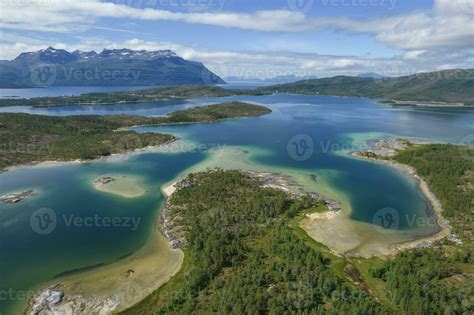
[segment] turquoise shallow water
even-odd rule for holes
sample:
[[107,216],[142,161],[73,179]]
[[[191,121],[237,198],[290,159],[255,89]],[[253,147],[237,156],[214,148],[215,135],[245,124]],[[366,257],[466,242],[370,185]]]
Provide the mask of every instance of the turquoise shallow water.
[[[275,95],[274,96],[225,98],[252,102],[271,107],[272,114],[262,117],[241,119],[209,124],[136,129],[140,131],[154,131],[175,133],[192,145],[182,146],[179,153],[160,152],[135,154],[123,159],[62,166],[18,168],[0,175],[0,194],[33,188],[38,190],[38,195],[20,203],[11,205],[0,205],[0,311],[8,312],[12,306],[25,302],[21,294],[64,272],[113,262],[138,250],[145,242],[153,226],[162,198],[160,187],[189,168],[204,161],[212,150],[228,147],[244,148],[249,154],[250,162],[261,168],[288,169],[314,175],[314,181],[320,180],[346,199],[352,210],[351,219],[373,225],[374,214],[382,208],[395,208],[400,217],[398,229],[404,231],[417,230],[416,234],[431,234],[435,228],[414,226],[405,219],[409,216],[426,217],[430,209],[427,202],[412,181],[394,168],[349,157],[345,152],[364,148],[367,139],[389,135],[423,138],[435,141],[458,143],[473,134],[474,109],[457,108],[394,108],[364,99],[310,96]],[[1,111],[17,111],[52,115],[101,114],[119,114],[160,115],[178,109],[222,101],[222,99],[201,99],[183,101],[94,107],[86,106],[74,106],[37,109],[31,108],[0,108]],[[145,195],[135,199],[126,199],[93,190],[90,181],[101,174],[120,173],[140,176],[149,190]],[[68,226],[66,219],[72,216],[81,218],[100,217],[141,220],[136,230],[126,226]],[[49,235],[37,234],[32,226],[31,219],[36,210],[49,207],[57,217],[56,227]]]

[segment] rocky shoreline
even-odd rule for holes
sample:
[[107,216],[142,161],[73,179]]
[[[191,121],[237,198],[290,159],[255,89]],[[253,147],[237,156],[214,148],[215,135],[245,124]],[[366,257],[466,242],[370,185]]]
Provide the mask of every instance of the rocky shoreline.
[[372,160],[393,166],[403,171],[408,176],[412,178],[417,182],[421,192],[429,202],[433,211],[432,215],[434,216],[439,227],[439,230],[433,234],[423,238],[399,244],[395,244],[390,247],[390,251],[397,252],[404,249],[430,247],[434,242],[445,237],[458,244],[461,242],[457,236],[451,233],[451,227],[449,221],[443,217],[443,211],[441,203],[436,196],[432,193],[424,179],[418,175],[416,171],[413,167],[395,162],[391,158],[395,156],[399,150],[403,150],[412,145],[422,145],[430,143],[423,140],[415,139],[387,138],[378,140],[374,143],[371,149],[363,151],[350,153],[352,156],[360,158]]
[[28,198],[36,195],[36,191],[32,189],[21,192],[17,193],[12,193],[1,196],[0,197],[0,203],[11,204],[20,202]]
[[[335,213],[341,210],[341,207],[337,201],[323,197],[313,192],[306,192],[303,187],[297,184],[290,176],[286,176],[278,173],[268,172],[247,171],[244,173],[256,179],[261,187],[266,187],[282,191],[294,197],[304,196],[308,196],[323,202],[328,209],[330,213]],[[179,220],[179,215],[174,211],[169,201],[171,195],[174,191],[183,187],[189,187],[193,183],[186,179],[184,179],[176,183],[174,183],[163,189],[166,199],[159,218],[159,230],[170,243],[170,247],[173,249],[181,249],[186,247],[185,228],[176,223],[177,219]]]
[[36,292],[30,300],[27,310],[24,314],[31,315],[45,315],[82,314],[111,314],[116,310],[120,303],[118,297],[110,296],[105,299],[101,297],[95,298],[85,298],[83,294],[69,296],[64,294],[62,286],[58,284],[50,287],[44,290]]

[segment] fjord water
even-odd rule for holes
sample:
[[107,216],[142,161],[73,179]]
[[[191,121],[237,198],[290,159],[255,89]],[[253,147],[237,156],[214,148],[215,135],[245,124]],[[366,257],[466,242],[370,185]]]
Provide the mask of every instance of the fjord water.
[[[123,114],[159,115],[178,109],[231,100],[246,101],[270,107],[274,111],[268,116],[231,120],[217,123],[166,127],[140,128],[136,131],[174,132],[194,146],[185,146],[179,153],[159,152],[134,154],[118,159],[57,166],[16,168],[0,175],[0,195],[32,188],[38,190],[38,195],[22,202],[10,205],[0,204],[0,292],[12,292],[13,296],[0,300],[0,309],[6,312],[14,306],[25,303],[21,293],[30,290],[64,272],[111,263],[136,251],[145,243],[153,228],[162,199],[160,187],[194,166],[204,162],[212,155],[209,149],[224,148],[240,148],[247,153],[248,162],[253,168],[289,171],[310,175],[316,185],[324,185],[351,208],[350,219],[372,225],[375,212],[385,208],[394,208],[400,216],[399,229],[415,236],[430,235],[437,228],[430,225],[414,226],[406,217],[427,218],[431,209],[414,181],[393,167],[349,157],[348,151],[362,149],[367,140],[388,135],[429,139],[433,141],[459,143],[474,133],[474,110],[463,108],[395,108],[364,99],[315,96],[274,95],[256,97],[252,96],[123,105],[110,105],[103,107],[73,106],[46,108],[0,108],[0,111],[18,111],[36,114],[62,115],[89,114]],[[90,182],[99,175],[108,173],[130,174],[141,178],[149,191],[143,196],[135,199],[127,199],[94,190]],[[63,218],[72,216],[85,218],[93,216],[141,218],[139,226],[134,232],[128,227],[91,227],[68,225]],[[40,208],[52,208],[58,219],[56,228],[50,234],[42,235],[35,232],[30,223],[31,215]],[[313,142],[313,152],[303,160],[293,154],[291,142],[302,137]],[[222,155],[220,164],[233,166],[232,156]]]

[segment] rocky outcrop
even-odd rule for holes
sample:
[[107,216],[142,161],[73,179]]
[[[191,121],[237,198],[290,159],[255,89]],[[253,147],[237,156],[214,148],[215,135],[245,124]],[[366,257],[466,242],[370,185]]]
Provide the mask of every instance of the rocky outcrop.
[[82,295],[73,295],[69,296],[64,293],[63,288],[59,285],[55,285],[42,291],[38,291],[30,300],[26,313],[28,315],[63,315],[67,314],[76,315],[87,315],[91,314],[104,315],[112,314],[119,304],[119,300],[116,296],[102,297],[92,297],[86,298]]
[[428,143],[427,141],[418,139],[411,139],[409,140],[389,137],[389,138],[380,139],[373,143],[370,149],[363,151],[359,152],[355,152],[354,154],[369,158],[388,158],[392,157],[396,155],[398,151],[406,149],[408,146],[413,145],[425,144]]
[[0,203],[17,203],[22,201],[28,198],[36,195],[35,191],[33,190],[28,190],[18,193],[13,193],[1,196],[0,197]]
[[[307,192],[303,187],[299,185],[289,176],[271,172],[267,172],[247,171],[246,174],[251,177],[257,180],[260,186],[280,190],[294,197],[307,196],[324,203],[330,211],[339,211],[341,208],[337,202],[330,199],[324,198],[317,194],[312,192]],[[160,232],[170,241],[170,247],[174,249],[186,247],[186,241],[185,228],[180,224],[181,220],[179,213],[180,209],[170,203],[170,196],[168,196],[165,202],[165,204],[160,214],[159,225]],[[188,177],[175,184],[176,190],[192,186],[194,183],[192,178]]]

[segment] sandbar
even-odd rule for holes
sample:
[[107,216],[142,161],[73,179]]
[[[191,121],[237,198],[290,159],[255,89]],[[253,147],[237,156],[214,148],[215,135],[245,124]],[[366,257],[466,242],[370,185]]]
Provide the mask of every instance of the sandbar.
[[113,194],[118,195],[125,198],[135,198],[144,195],[147,191],[146,187],[144,187],[140,178],[135,176],[115,174],[106,174],[98,177],[93,181],[93,185],[95,189],[99,191]]

